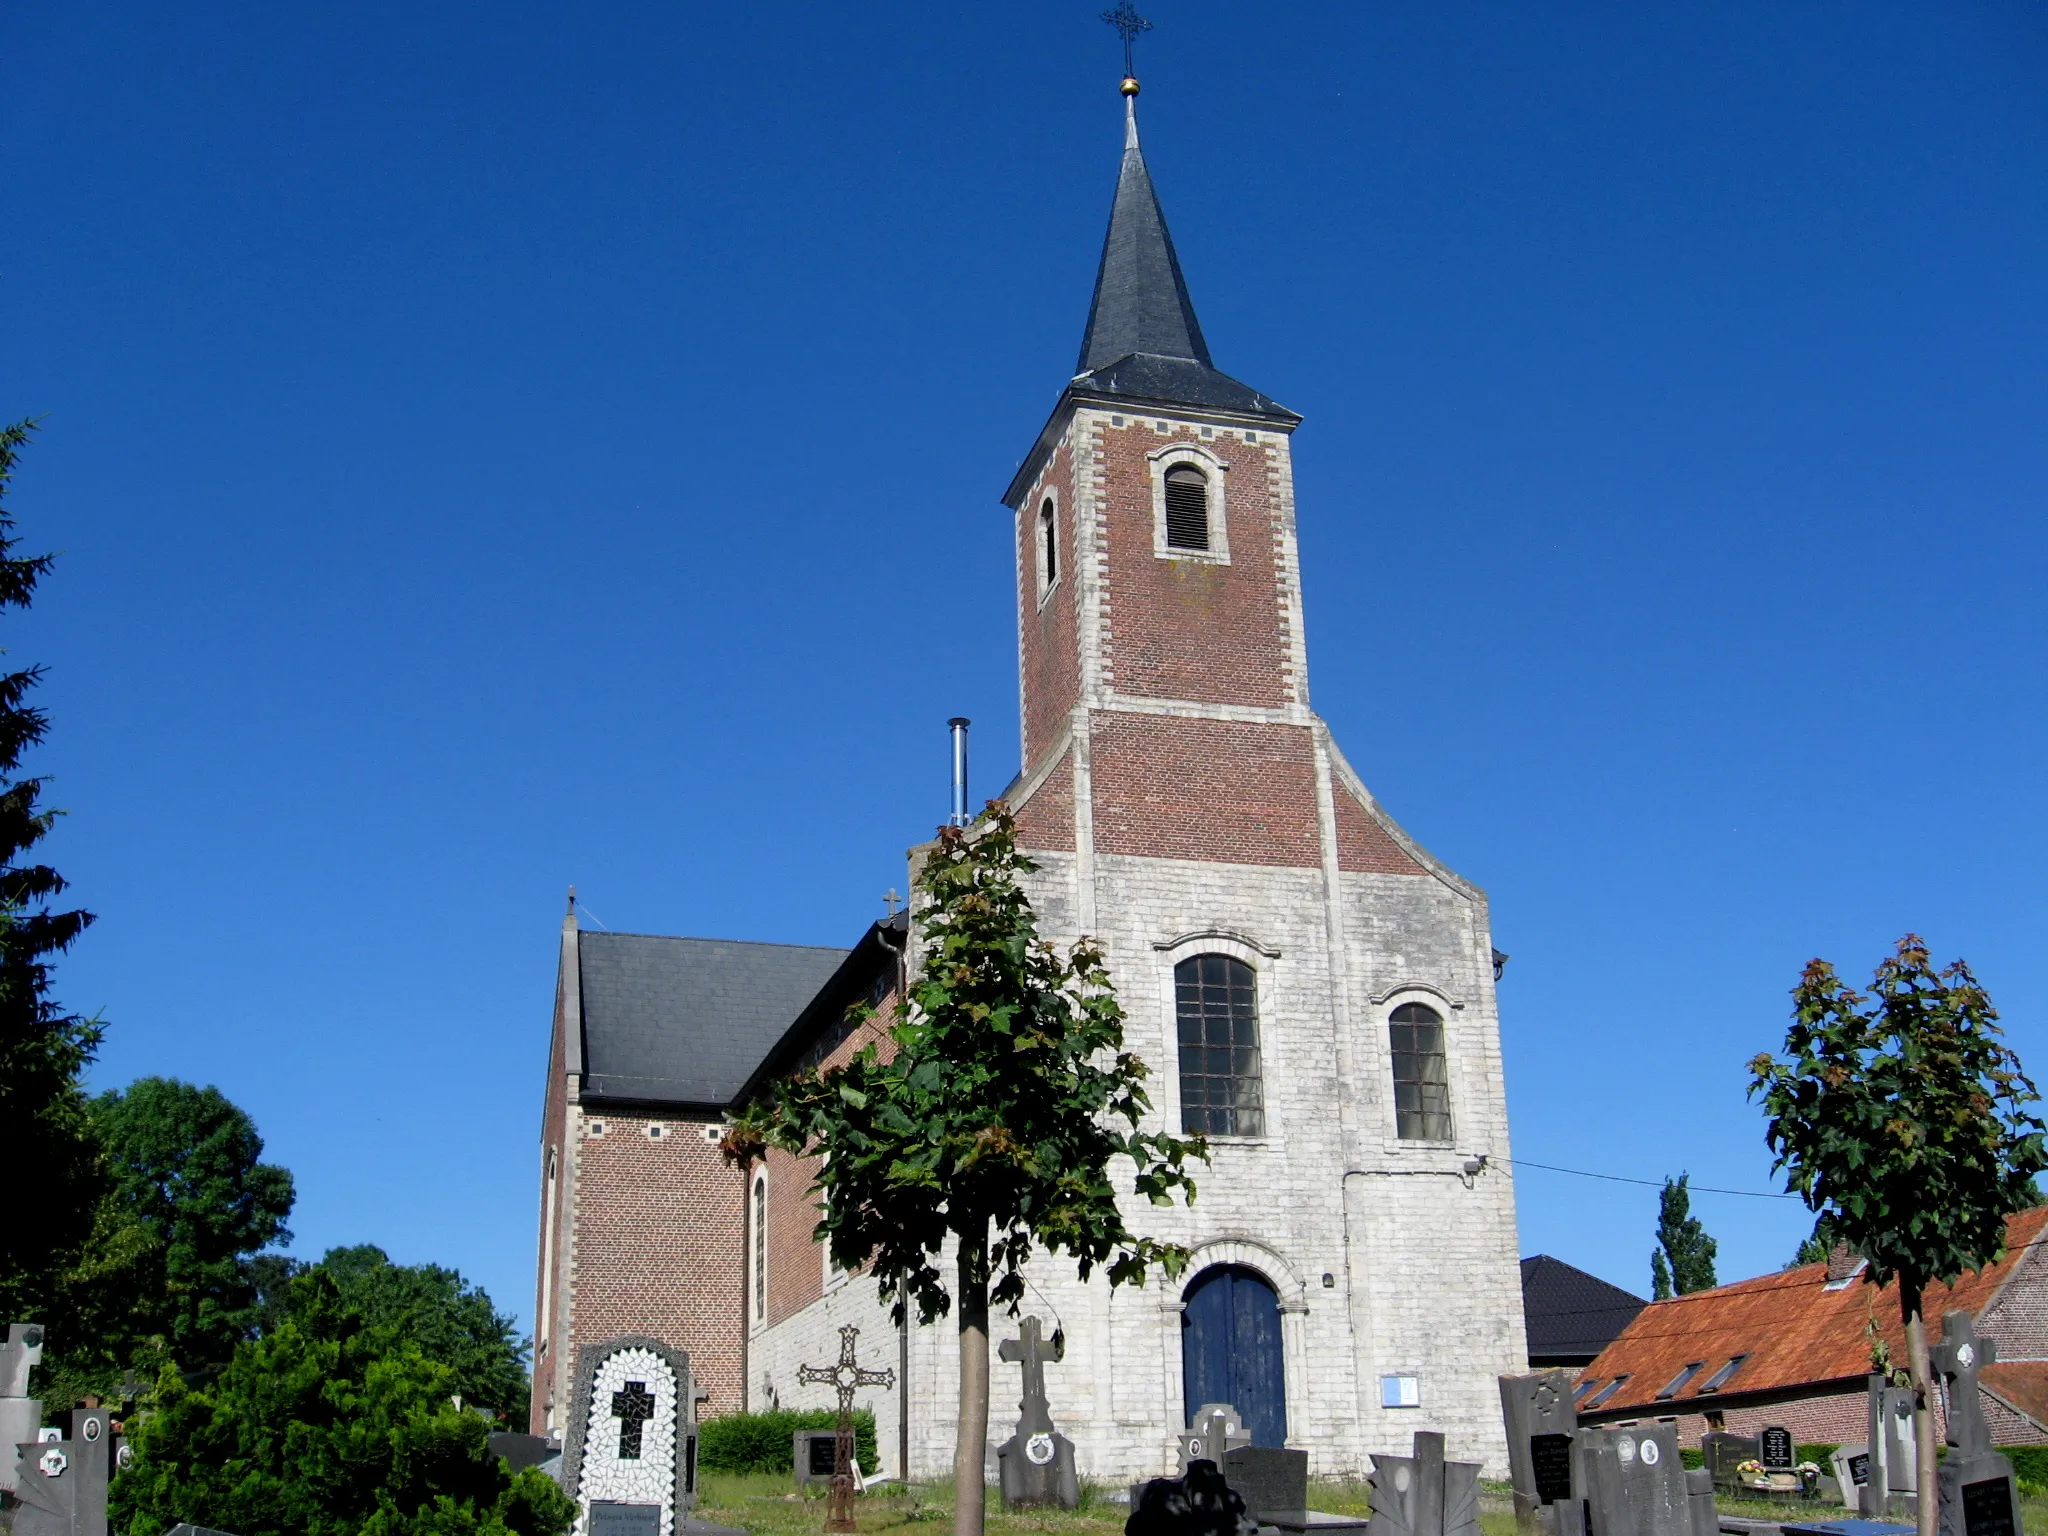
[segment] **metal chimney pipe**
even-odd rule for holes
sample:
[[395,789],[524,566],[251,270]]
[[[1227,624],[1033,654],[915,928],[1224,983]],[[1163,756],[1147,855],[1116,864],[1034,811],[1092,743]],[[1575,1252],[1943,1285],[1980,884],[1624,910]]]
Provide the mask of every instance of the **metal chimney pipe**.
[[962,829],[969,825],[972,819],[968,811],[968,729],[971,722],[967,717],[954,717],[948,721],[951,733],[952,755],[952,807],[949,825]]

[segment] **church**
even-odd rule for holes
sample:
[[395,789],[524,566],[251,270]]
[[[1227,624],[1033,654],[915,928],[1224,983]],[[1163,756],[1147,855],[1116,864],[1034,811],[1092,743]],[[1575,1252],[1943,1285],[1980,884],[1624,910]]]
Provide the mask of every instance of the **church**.
[[[1053,1256],[1031,1262],[1026,1307],[1065,1348],[1043,1371],[1053,1417],[1085,1476],[1116,1483],[1175,1470],[1177,1438],[1202,1404],[1231,1403],[1255,1443],[1306,1449],[1315,1476],[1363,1475],[1371,1452],[1406,1451],[1415,1429],[1444,1431],[1448,1453],[1504,1475],[1497,1376],[1527,1368],[1490,915],[1484,891],[1433,858],[1376,800],[1311,706],[1290,453],[1302,417],[1214,366],[1139,143],[1136,79],[1125,79],[1122,162],[1077,366],[1000,500],[1013,515],[1022,762],[1004,794],[1038,869],[1029,891],[1047,939],[1100,941],[1163,1124],[1207,1136],[1212,1154],[1192,1206],[1132,1205],[1133,1226],[1192,1251],[1184,1276],[1116,1290]],[[871,1279],[838,1271],[813,1238],[812,1163],[779,1154],[736,1169],[718,1151],[725,1117],[774,1076],[842,1062],[889,1026],[917,946],[910,913],[875,922],[848,949],[583,931],[572,904],[564,925],[543,1113],[532,1429],[563,1432],[579,1351],[633,1333],[688,1353],[703,1415],[829,1405],[830,1388],[802,1383],[798,1368],[836,1359],[841,1325],[858,1325],[861,1365],[895,1369],[895,1385],[872,1390],[883,1472],[923,1481],[951,1475],[958,1369],[953,1325],[896,1328]],[[992,1363],[990,1443],[1009,1435],[1016,1370]],[[1020,1319],[995,1316],[992,1338],[1014,1337]],[[845,1015],[862,1002],[878,1013],[857,1030]]]

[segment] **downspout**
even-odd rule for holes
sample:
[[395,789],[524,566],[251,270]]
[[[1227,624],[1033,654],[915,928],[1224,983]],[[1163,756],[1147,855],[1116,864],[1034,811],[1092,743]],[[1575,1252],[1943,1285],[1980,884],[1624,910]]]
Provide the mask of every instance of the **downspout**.
[[[897,1375],[899,1395],[898,1474],[905,1487],[909,1485],[909,1455],[910,1439],[909,1416],[909,1304],[907,1283],[905,1279],[899,1283],[898,1305],[901,1313],[898,1324],[899,1362]],[[906,903],[906,929],[901,945],[890,940],[888,924],[877,925],[876,933],[883,944],[894,951],[897,976],[898,1012],[907,1011],[908,971],[908,907]],[[956,804],[964,800],[964,738],[960,745],[960,778]]]

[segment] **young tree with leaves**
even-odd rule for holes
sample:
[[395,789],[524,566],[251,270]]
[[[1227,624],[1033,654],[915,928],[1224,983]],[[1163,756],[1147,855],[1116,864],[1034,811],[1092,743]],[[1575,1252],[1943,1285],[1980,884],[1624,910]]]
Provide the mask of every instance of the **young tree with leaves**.
[[[1918,1398],[1917,1452],[1922,1469],[1936,1465],[1929,1351],[1922,1309],[1924,1290],[1996,1261],[2005,1251],[2006,1217],[2037,1201],[2034,1176],[2048,1166],[2047,1128],[2029,1109],[2040,1098],[2001,1036],[1992,1002],[1961,959],[1936,972],[1924,941],[1909,933],[1877,969],[1870,997],[1849,989],[1825,960],[1811,960],[1794,992],[1795,1012],[1782,1061],[1762,1053],[1751,1062],[1752,1096],[1760,1096],[1768,1118],[1767,1139],[1791,1189],[1830,1221],[1832,1232],[1865,1258],[1869,1283],[1897,1281],[1912,1382]],[[1918,1506],[1919,1536],[1935,1536],[1936,1500],[1923,1497]]]
[[[66,1012],[51,994],[50,964],[93,920],[85,910],[53,911],[50,904],[67,886],[54,869],[28,859],[59,813],[42,805],[43,778],[17,776],[24,755],[47,731],[46,715],[25,701],[44,670],[36,666],[0,673],[0,1167],[32,1172],[37,1182],[38,1220],[0,1239],[0,1312],[11,1318],[48,1315],[61,1278],[69,1267],[86,1261],[101,1191],[98,1157],[80,1081],[102,1038],[100,1022]],[[20,451],[31,440],[36,423],[25,420],[0,429],[0,609],[27,609],[53,557],[19,555],[12,517],[3,506]]]
[[1675,1181],[1667,1177],[1660,1195],[1660,1214],[1657,1232],[1658,1246],[1652,1253],[1653,1300],[1661,1300],[1713,1288],[1717,1283],[1715,1271],[1716,1241],[1707,1235],[1701,1222],[1689,1214],[1688,1174],[1682,1172]]
[[[1105,1264],[1112,1284],[1142,1284],[1150,1267],[1178,1276],[1188,1260],[1186,1249],[1132,1232],[1120,1208],[1113,1172],[1130,1177],[1133,1193],[1159,1206],[1196,1193],[1186,1163],[1206,1157],[1205,1143],[1138,1129],[1149,1106],[1143,1062],[1123,1049],[1123,1020],[1100,949],[1084,938],[1063,955],[1042,940],[1019,878],[1036,867],[1018,848],[1008,808],[993,803],[975,827],[943,829],[916,876],[915,932],[922,957],[887,1057],[871,1043],[847,1065],[778,1082],[737,1117],[724,1145],[728,1155],[743,1162],[774,1146],[793,1155],[823,1155],[816,1185],[823,1213],[815,1231],[842,1268],[868,1267],[900,1325],[907,1298],[927,1324],[957,1303],[961,1370],[955,1465],[955,1536],[977,1536],[983,1530],[989,1375],[988,1314],[991,1303],[1013,1308],[1025,1290],[1021,1268],[1035,1246],[1074,1257],[1082,1277]],[[958,1242],[953,1293],[949,1298],[937,1260],[948,1238]]]

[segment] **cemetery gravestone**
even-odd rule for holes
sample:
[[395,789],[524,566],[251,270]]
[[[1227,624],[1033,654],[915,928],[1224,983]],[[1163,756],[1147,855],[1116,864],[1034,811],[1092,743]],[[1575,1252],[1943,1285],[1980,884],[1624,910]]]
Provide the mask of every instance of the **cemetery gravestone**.
[[1724,1486],[1732,1486],[1740,1480],[1738,1469],[1744,1461],[1761,1460],[1761,1448],[1758,1439],[1712,1430],[1701,1437],[1703,1468],[1710,1473],[1715,1483]]
[[1250,1436],[1233,1406],[1226,1403],[1209,1403],[1201,1406],[1195,1414],[1188,1430],[1179,1440],[1180,1469],[1182,1476],[1194,1460],[1209,1460],[1220,1465],[1229,1450],[1250,1444]]
[[837,1430],[798,1430],[793,1434],[793,1467],[796,1484],[800,1490],[816,1485],[829,1485],[836,1471]]
[[1867,1444],[1845,1444],[1837,1448],[1830,1458],[1841,1504],[1848,1508],[1862,1510],[1863,1491],[1869,1484],[1872,1459]]
[[1694,1517],[1692,1499],[1673,1425],[1580,1430],[1575,1468],[1583,1494],[1584,1524],[1589,1536],[1692,1536]]
[[1410,1458],[1373,1453],[1369,1479],[1372,1489],[1372,1514],[1368,1527],[1369,1536],[1478,1536],[1478,1465],[1445,1461],[1443,1434],[1417,1430]]
[[1872,1373],[1868,1378],[1868,1463],[1860,1510],[1866,1517],[1882,1519],[1898,1510],[1901,1494],[1917,1494],[1917,1447],[1915,1431],[1915,1395],[1910,1389],[1892,1386],[1884,1374]]
[[1766,1472],[1791,1472],[1796,1466],[1795,1443],[1790,1432],[1781,1425],[1764,1428],[1759,1438],[1759,1459]]
[[42,1401],[28,1397],[30,1373],[42,1357],[43,1331],[40,1325],[16,1323],[9,1326],[7,1343],[0,1347],[0,1489],[10,1494],[18,1491],[16,1446],[35,1440],[42,1418]]
[[2016,1484],[2010,1461],[1994,1449],[1984,1417],[1978,1377],[1981,1367],[1996,1360],[1995,1341],[1978,1339],[1969,1314],[1951,1311],[1943,1319],[1943,1343],[1931,1352],[1934,1368],[1945,1386],[1948,1406],[1947,1442],[1952,1449],[1937,1471],[1939,1526],[1942,1536],[2020,1536],[2022,1529]]
[[119,1441],[110,1412],[88,1397],[86,1405],[70,1413],[69,1434],[59,1439],[36,1439],[17,1446],[16,1483],[12,1496],[20,1505],[14,1512],[12,1536],[107,1536],[107,1484]]
[[1241,1496],[1253,1518],[1264,1523],[1307,1523],[1308,1454],[1307,1450],[1248,1446],[1225,1451],[1220,1467],[1229,1486]]
[[1572,1499],[1571,1446],[1577,1423],[1569,1371],[1556,1370],[1526,1376],[1503,1376],[1499,1379],[1509,1456],[1510,1475],[1517,1521],[1526,1527],[1533,1524],[1536,1509]]
[[1064,1358],[1064,1334],[1056,1330],[1050,1343],[1041,1338],[1042,1321],[1034,1315],[1022,1318],[1017,1339],[1003,1341],[999,1347],[1000,1359],[1022,1366],[1023,1392],[1015,1434],[998,1449],[1000,1487],[1005,1507],[1014,1508],[1056,1504],[1065,1509],[1078,1509],[1080,1493],[1072,1443],[1055,1429],[1045,1391],[1043,1364]]
[[1718,1536],[1720,1525],[1714,1480],[1711,1474],[1703,1468],[1687,1470],[1685,1476],[1689,1513],[1691,1517],[1691,1536]]
[[695,1500],[696,1437],[694,1418],[695,1393],[687,1355],[647,1336],[624,1336],[586,1349],[580,1358],[563,1456],[563,1486],[582,1508],[584,1536],[620,1536],[674,1536]]

